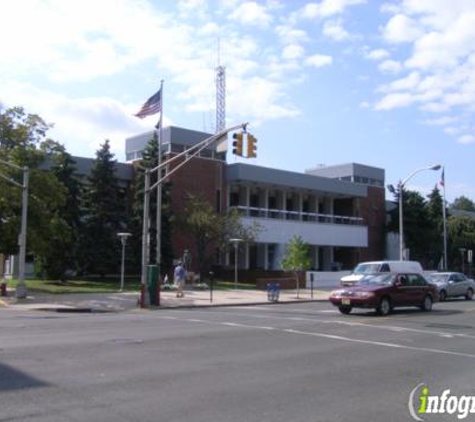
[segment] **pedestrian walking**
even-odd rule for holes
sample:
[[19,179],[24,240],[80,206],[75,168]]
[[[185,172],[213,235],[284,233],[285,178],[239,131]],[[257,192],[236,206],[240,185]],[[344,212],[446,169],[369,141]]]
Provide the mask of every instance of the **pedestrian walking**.
[[184,297],[183,288],[184,286],[186,273],[181,261],[179,261],[175,268],[174,273],[174,279],[175,283],[177,286],[177,293],[176,298]]

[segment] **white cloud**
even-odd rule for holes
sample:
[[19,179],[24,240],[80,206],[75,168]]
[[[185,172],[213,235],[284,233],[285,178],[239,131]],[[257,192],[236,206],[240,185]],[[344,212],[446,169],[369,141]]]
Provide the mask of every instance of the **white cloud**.
[[415,99],[411,94],[407,93],[392,93],[387,95],[378,102],[375,107],[376,110],[389,110],[406,107],[414,103]]
[[80,97],[74,98],[37,88],[29,84],[15,84],[0,85],[2,96],[6,103],[13,105],[21,104],[28,113],[39,114],[46,122],[54,124],[54,128],[49,131],[48,135],[59,142],[68,144],[68,151],[73,155],[92,156],[105,139],[109,139],[115,154],[123,160],[123,140],[132,133],[142,132],[151,128],[149,119],[140,120],[133,116],[140,108],[141,104],[123,104],[116,100],[104,97]]
[[346,40],[350,38],[350,34],[343,28],[341,21],[325,21],[323,28],[323,34],[327,37],[336,41],[341,41]]
[[313,55],[306,58],[305,63],[307,66],[311,66],[317,68],[318,68],[331,65],[333,62],[332,56],[324,55],[315,54],[317,55]]
[[262,27],[267,27],[272,21],[272,15],[268,12],[266,8],[255,2],[246,2],[239,5],[230,16],[230,19],[237,21],[244,25],[248,25]]
[[475,143],[475,136],[473,135],[463,135],[457,139],[458,143],[463,144],[471,144]]
[[415,40],[423,34],[423,30],[417,20],[411,18],[405,15],[401,14],[397,14],[391,18],[387,24],[384,28],[383,33],[384,38],[389,42],[394,43],[411,42]]
[[366,58],[367,58],[370,60],[374,60],[376,61],[384,59],[390,56],[389,52],[385,49],[375,49],[370,51],[366,54]]
[[389,73],[394,74],[398,73],[402,70],[402,66],[400,62],[393,60],[385,60],[378,65],[378,69],[383,73]]
[[403,78],[394,81],[378,89],[378,92],[389,92],[400,91],[413,90],[417,88],[421,81],[420,73],[416,72],[411,72],[410,74]]
[[458,117],[448,116],[443,116],[443,117],[432,119],[428,119],[424,121],[425,124],[433,126],[445,126],[456,122],[460,119]]
[[305,19],[326,18],[331,17],[336,15],[341,14],[349,7],[366,3],[366,0],[323,0],[319,3],[308,3],[293,16],[296,17]]
[[296,28],[290,26],[282,25],[281,26],[277,26],[275,32],[279,37],[280,41],[284,44],[291,44],[299,42],[309,41],[310,39],[306,31]]
[[292,60],[301,58],[305,53],[305,51],[303,47],[297,44],[291,44],[293,45],[289,45],[284,48],[282,54],[282,58],[286,60]]

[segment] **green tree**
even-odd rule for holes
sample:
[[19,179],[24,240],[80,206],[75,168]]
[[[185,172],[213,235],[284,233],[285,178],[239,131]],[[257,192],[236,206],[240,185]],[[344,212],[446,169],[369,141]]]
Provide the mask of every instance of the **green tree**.
[[437,268],[443,256],[443,199],[437,186],[435,186],[431,193],[428,196],[428,202],[426,203],[427,217],[429,223],[427,233],[425,238],[426,242],[425,259],[426,268]]
[[83,268],[90,273],[97,273],[103,277],[106,273],[117,271],[120,259],[120,243],[116,234],[125,230],[126,202],[126,194],[125,189],[120,187],[116,175],[116,160],[110,150],[110,145],[107,139],[96,153],[96,158],[87,179],[87,184],[84,189],[84,226],[81,249],[82,249],[81,258]]
[[194,239],[195,247],[197,254],[200,276],[204,274],[209,263],[210,247],[213,243],[216,245],[223,236],[225,225],[225,221],[221,215],[217,213],[207,199],[200,195],[198,196],[188,194],[185,207],[181,219],[180,225],[184,233],[186,233]]
[[[4,111],[0,109],[0,158],[21,167],[28,166],[29,172],[27,246],[27,253],[33,253],[37,256],[46,256],[49,249],[49,239],[61,235],[63,227],[62,223],[58,221],[57,209],[65,204],[66,192],[63,185],[52,173],[42,169],[46,156],[44,151],[39,148],[40,143],[48,141],[46,137],[47,130],[52,126],[47,124],[37,115],[26,114],[23,108],[15,107]],[[20,221],[22,201],[20,189],[7,181],[3,179],[0,186],[0,252],[7,254],[16,254],[18,250],[17,240],[20,227]],[[22,172],[3,165],[0,169],[1,174],[22,184]]]
[[286,247],[286,251],[283,259],[281,265],[284,270],[294,272],[295,276],[297,292],[297,297],[299,297],[300,287],[299,281],[304,271],[308,270],[311,266],[311,261],[309,251],[309,245],[305,243],[300,236],[294,236]]
[[49,141],[42,144],[41,147],[48,155],[50,162],[50,171],[64,187],[66,192],[66,199],[63,205],[57,208],[55,212],[55,216],[52,222],[57,228],[55,236],[49,239],[49,251],[45,256],[37,258],[41,266],[41,270],[45,272],[48,278],[53,279],[58,279],[65,281],[68,270],[78,270],[78,265],[77,258],[79,250],[78,240],[80,239],[81,231],[81,199],[82,187],[76,172],[75,162],[62,145]]
[[460,248],[475,250],[475,219],[467,216],[450,216],[448,219],[447,224],[449,244],[449,253],[451,262],[453,262],[455,267],[462,271],[462,259],[460,251]]
[[460,196],[453,201],[452,207],[456,209],[467,211],[475,212],[475,203],[471,200],[468,198],[464,196]]
[[227,213],[221,214],[216,211],[207,199],[200,195],[194,195],[188,194],[185,208],[180,220],[180,225],[183,232],[191,236],[194,240],[199,266],[200,276],[206,273],[206,269],[211,261],[211,246],[219,247],[222,252],[228,251],[231,246],[229,240],[233,238],[237,238],[242,239],[244,244],[250,244],[254,242],[261,228],[257,223],[250,226],[245,226],[242,222],[241,216],[236,208],[230,208]]
[[[427,203],[422,195],[417,192],[403,190],[403,223],[405,248],[409,249],[411,259],[421,261],[425,267],[430,260],[427,254],[427,239],[431,237],[432,230]],[[392,232],[399,232],[399,207],[395,207],[390,213],[390,220],[388,224],[388,230]],[[395,201],[399,204],[399,192],[395,192]]]

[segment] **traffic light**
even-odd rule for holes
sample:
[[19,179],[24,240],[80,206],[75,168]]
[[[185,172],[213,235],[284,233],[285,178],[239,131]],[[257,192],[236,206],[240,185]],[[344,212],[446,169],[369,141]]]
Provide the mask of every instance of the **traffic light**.
[[243,156],[243,132],[238,132],[240,133],[234,133],[233,136],[234,141],[233,142],[233,154],[240,156]]
[[252,135],[248,133],[247,140],[247,158],[255,158],[257,155],[257,151],[256,153],[257,147],[257,138],[256,138]]

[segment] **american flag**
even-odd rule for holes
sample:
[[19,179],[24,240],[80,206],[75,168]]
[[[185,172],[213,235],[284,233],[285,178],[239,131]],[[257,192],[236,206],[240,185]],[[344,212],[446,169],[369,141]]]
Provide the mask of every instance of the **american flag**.
[[445,187],[445,169],[443,169],[441,175],[440,185],[443,187]]
[[161,87],[159,91],[149,98],[143,105],[139,112],[134,116],[142,118],[161,112],[162,108],[162,102]]

